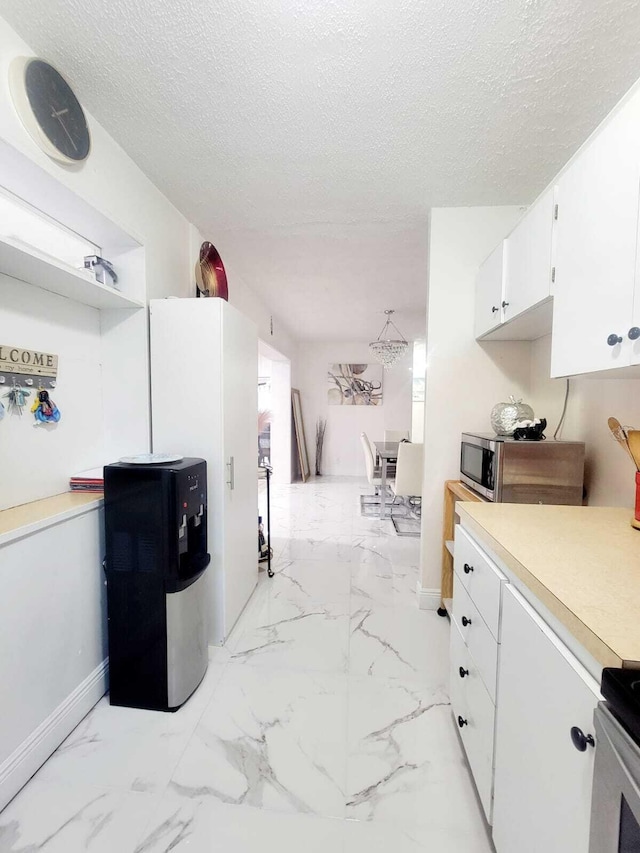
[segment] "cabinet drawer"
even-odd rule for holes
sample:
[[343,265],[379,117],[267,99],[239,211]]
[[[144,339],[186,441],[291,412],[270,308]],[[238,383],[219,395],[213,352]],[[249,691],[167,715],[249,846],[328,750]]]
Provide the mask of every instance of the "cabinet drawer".
[[[495,711],[494,705],[480,677],[477,669],[456,626],[452,624],[450,646],[450,693],[452,709],[483,808],[488,822],[492,820],[494,731]],[[464,676],[459,675],[462,669]]]
[[507,579],[482,550],[462,528],[457,526],[455,536],[454,559],[454,568],[467,592],[480,612],[489,629],[495,638],[499,641],[499,627],[501,584]]
[[496,693],[498,646],[497,641],[489,630],[478,610],[466,591],[458,576],[454,576],[453,620],[477,666],[486,687],[493,701],[495,702]]

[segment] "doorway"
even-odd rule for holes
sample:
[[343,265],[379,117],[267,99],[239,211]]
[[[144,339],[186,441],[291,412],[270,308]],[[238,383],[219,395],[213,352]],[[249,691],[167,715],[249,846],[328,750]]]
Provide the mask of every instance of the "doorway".
[[421,444],[424,440],[425,385],[426,381],[426,340],[416,340],[413,344],[412,387],[412,409],[411,440]]
[[259,426],[258,451],[258,464],[269,464],[273,470],[273,481],[278,484],[290,484],[292,475],[291,464],[291,364],[289,359],[269,345],[259,339],[258,354],[258,422]]

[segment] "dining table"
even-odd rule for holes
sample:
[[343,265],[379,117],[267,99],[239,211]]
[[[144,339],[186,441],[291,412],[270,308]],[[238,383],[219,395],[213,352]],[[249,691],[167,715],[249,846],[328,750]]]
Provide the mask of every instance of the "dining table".
[[388,465],[397,461],[399,442],[374,442],[377,455],[381,462],[381,478],[380,493],[381,497],[380,506],[380,518],[384,520],[386,509],[386,492]]

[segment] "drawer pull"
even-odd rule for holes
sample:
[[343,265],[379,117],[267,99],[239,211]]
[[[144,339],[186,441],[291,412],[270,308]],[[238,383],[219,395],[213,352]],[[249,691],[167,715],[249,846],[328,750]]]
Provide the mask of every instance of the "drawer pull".
[[586,751],[588,745],[595,747],[595,741],[591,734],[585,735],[583,731],[578,727],[573,726],[570,731],[571,739],[574,746],[578,751],[582,752]]
[[462,728],[466,725],[468,725],[468,721],[461,716],[459,715],[457,719],[458,724],[460,728]]
[[461,678],[465,678],[464,677],[469,675],[469,669],[464,669],[461,665],[459,668],[459,674]]
[[469,620],[466,616],[462,616],[461,622],[462,622],[463,627],[467,627],[467,626],[472,624],[470,618]]
[[464,573],[468,574],[474,571],[474,567],[470,565],[466,562],[463,567]]

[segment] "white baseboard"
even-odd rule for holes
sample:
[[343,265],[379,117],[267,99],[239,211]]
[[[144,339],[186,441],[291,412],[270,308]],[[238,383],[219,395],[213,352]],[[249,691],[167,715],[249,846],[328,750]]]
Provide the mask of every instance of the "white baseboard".
[[418,581],[417,587],[418,607],[422,610],[436,610],[440,608],[441,604],[441,593],[440,589],[433,589],[423,588]]
[[105,659],[18,747],[0,766],[0,811],[28,781],[107,691],[108,659]]

